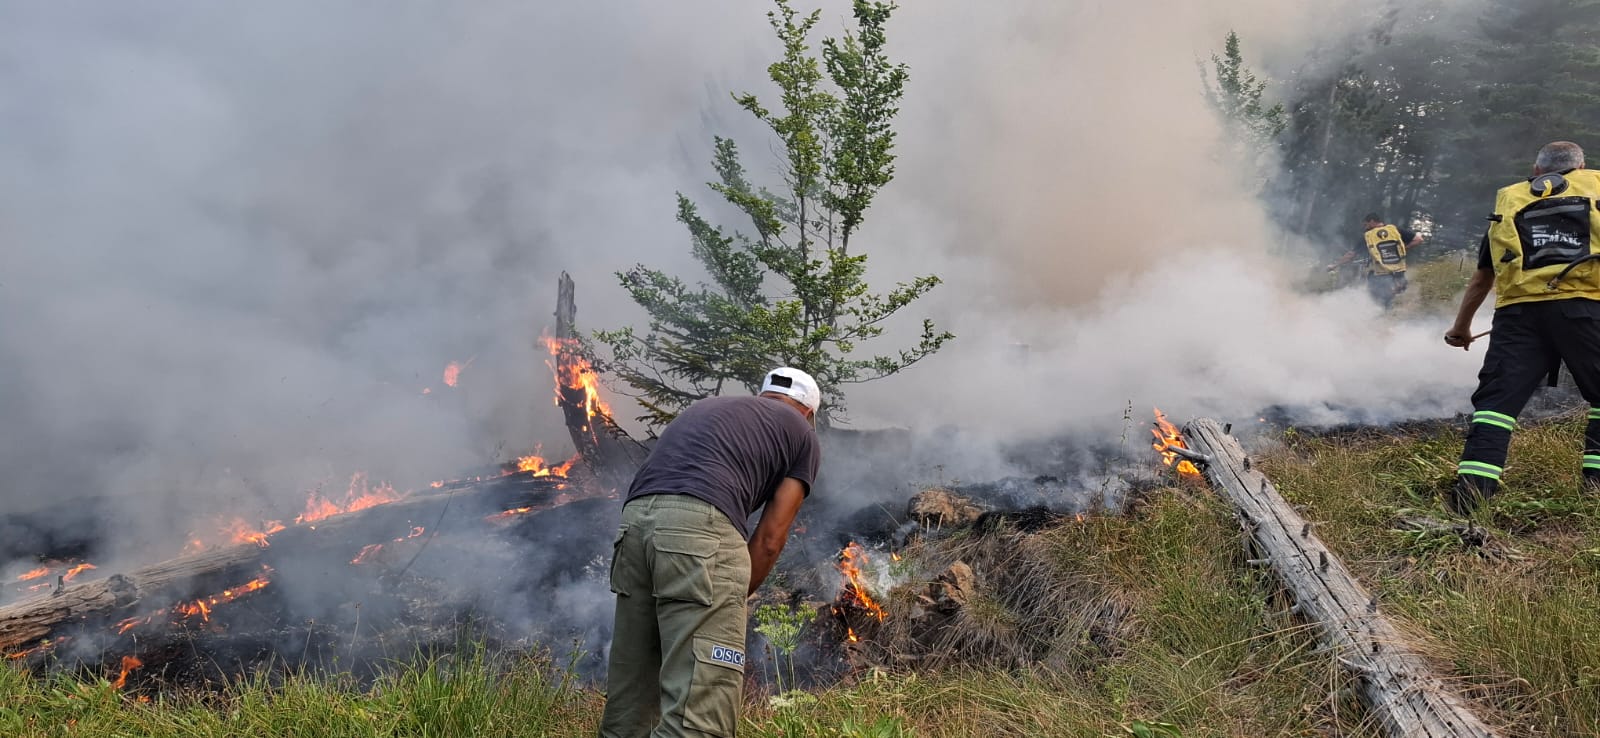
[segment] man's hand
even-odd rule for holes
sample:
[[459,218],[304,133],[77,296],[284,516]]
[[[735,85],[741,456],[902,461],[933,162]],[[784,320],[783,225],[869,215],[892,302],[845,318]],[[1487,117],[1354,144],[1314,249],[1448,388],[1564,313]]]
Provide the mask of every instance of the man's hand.
[[1445,341],[1448,345],[1466,350],[1475,338],[1471,332],[1471,327],[1474,315],[1479,307],[1492,290],[1494,275],[1491,269],[1479,268],[1468,281],[1454,324],[1445,334]]
[[785,478],[780,483],[772,498],[765,506],[757,527],[749,541],[748,546],[751,562],[751,578],[748,588],[747,596],[754,593],[765,579],[784,548],[792,523],[806,496],[806,486],[795,478]]

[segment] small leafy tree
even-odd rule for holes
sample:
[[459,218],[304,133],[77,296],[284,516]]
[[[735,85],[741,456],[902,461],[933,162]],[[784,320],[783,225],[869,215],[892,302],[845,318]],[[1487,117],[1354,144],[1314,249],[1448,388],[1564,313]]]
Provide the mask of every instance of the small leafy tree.
[[1223,54],[1210,56],[1215,77],[1209,76],[1202,65],[1201,74],[1207,100],[1222,118],[1234,145],[1244,150],[1245,157],[1253,164],[1269,149],[1288,124],[1287,112],[1282,104],[1264,105],[1263,100],[1266,84],[1244,65],[1240,41],[1236,32],[1230,31],[1226,38]]
[[862,356],[857,346],[881,335],[887,320],[941,282],[936,276],[921,276],[878,294],[864,280],[867,255],[855,238],[875,195],[894,178],[893,121],[907,76],[906,65],[891,62],[885,54],[885,26],[895,5],[861,0],[853,2],[856,31],[822,41],[820,58],[813,54],[807,39],[820,17],[820,10],[801,17],[786,0],[777,0],[777,11],[767,14],[784,51],[767,71],[779,91],[779,107],[770,109],[752,94],[735,95],[735,103],[765,124],[782,144],[781,185],[775,192],[750,180],[735,142],[716,136],[712,164],[718,178],[708,186],[748,222],[748,230],[714,225],[688,196],[677,194],[677,217],[688,229],[693,253],[711,281],[694,284],[641,264],[618,274],[624,288],[650,315],[649,328],[641,334],[628,327],[595,334],[612,352],[608,368],[635,390],[650,424],[664,424],[688,403],[738,386],[756,392],[766,370],[778,365],[796,366],[816,376],[826,401],[820,422],[843,409],[842,386],[887,377],[936,352],[952,335],[923,320],[919,339],[908,348]]

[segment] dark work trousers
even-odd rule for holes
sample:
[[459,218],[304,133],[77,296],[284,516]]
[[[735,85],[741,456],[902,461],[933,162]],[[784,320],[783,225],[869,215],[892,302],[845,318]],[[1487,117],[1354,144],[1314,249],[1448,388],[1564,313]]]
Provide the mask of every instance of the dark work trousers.
[[1589,408],[1582,467],[1585,479],[1600,482],[1600,302],[1579,298],[1510,305],[1495,311],[1489,344],[1472,401],[1475,409],[1457,474],[1489,494],[1496,489],[1506,462],[1511,435],[1517,418],[1539,385],[1562,364],[1566,364]]
[[1385,310],[1391,309],[1398,296],[1405,291],[1408,285],[1406,274],[1402,271],[1393,273],[1375,273],[1367,275],[1367,285],[1370,296]]

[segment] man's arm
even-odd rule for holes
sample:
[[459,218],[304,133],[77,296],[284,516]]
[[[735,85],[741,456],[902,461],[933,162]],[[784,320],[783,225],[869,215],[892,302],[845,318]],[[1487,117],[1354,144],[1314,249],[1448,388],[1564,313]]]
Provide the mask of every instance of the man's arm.
[[1477,311],[1493,287],[1494,273],[1492,269],[1479,267],[1472,276],[1467,284],[1455,322],[1445,335],[1445,342],[1450,345],[1467,349],[1472,341],[1472,320]]
[[782,480],[770,501],[766,503],[761,517],[748,545],[751,564],[751,576],[747,594],[753,594],[766,579],[787,541],[791,525],[806,496],[805,484],[791,476]]

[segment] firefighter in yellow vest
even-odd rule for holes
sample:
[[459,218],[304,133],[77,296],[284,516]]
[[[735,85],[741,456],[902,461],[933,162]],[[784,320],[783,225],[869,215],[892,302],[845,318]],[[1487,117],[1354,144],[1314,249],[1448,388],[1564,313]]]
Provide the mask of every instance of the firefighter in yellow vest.
[[1456,319],[1444,338],[1448,345],[1465,348],[1472,342],[1472,318],[1492,288],[1496,296],[1490,341],[1472,400],[1475,409],[1454,485],[1444,499],[1448,509],[1459,514],[1470,514],[1486,498],[1497,493],[1517,417],[1540,384],[1564,363],[1590,407],[1581,467],[1585,491],[1594,495],[1600,488],[1600,210],[1600,171],[1586,169],[1581,147],[1564,141],[1547,144],[1538,154],[1531,179],[1499,189],[1490,225],[1481,245],[1478,269],[1471,277]]
[[1349,263],[1360,251],[1366,254],[1366,276],[1368,289],[1373,299],[1386,309],[1390,308],[1395,300],[1407,287],[1406,270],[1406,257],[1408,250],[1421,243],[1422,238],[1413,231],[1388,224],[1377,213],[1370,213],[1363,217],[1363,234],[1361,246],[1345,254],[1340,263]]

